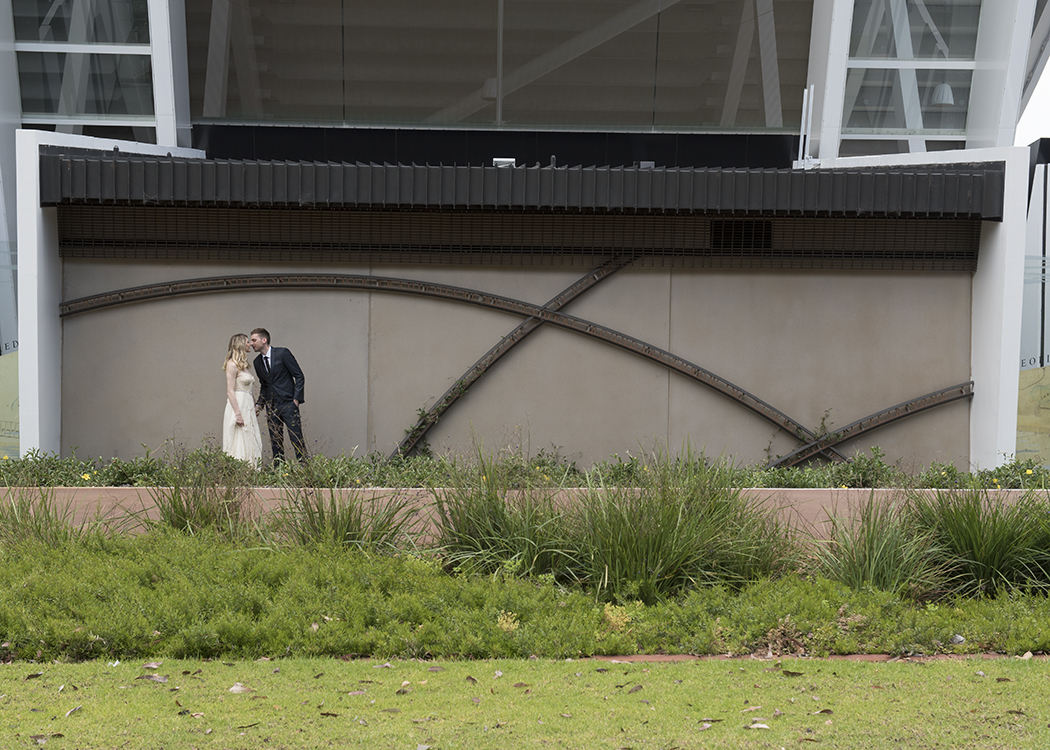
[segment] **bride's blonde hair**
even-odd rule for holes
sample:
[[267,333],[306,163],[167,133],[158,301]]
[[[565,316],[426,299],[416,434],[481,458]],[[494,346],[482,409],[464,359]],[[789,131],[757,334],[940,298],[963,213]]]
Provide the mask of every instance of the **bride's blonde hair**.
[[225,371],[229,362],[233,361],[239,371],[248,369],[248,359],[245,347],[248,340],[248,335],[241,333],[233,335],[230,340],[228,351],[223,364],[223,370]]

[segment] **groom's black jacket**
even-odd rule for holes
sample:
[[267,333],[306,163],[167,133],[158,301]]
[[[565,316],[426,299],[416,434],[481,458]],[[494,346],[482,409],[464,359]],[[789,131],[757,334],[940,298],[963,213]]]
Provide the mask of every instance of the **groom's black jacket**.
[[303,373],[294,356],[287,348],[271,347],[269,351],[271,364],[269,373],[267,373],[261,353],[254,361],[254,367],[260,381],[260,403],[275,405],[295,400],[303,404],[305,379]]

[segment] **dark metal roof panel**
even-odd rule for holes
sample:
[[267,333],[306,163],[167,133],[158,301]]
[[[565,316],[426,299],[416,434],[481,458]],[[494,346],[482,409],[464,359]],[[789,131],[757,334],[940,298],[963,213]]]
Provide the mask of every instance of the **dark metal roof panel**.
[[41,149],[41,205],[77,204],[174,205],[281,207],[570,210],[605,212],[712,213],[746,216],[849,216],[1002,219],[1005,165],[1001,162],[951,165],[813,170],[760,169],[595,167],[510,167],[201,160],[104,152],[64,153]]

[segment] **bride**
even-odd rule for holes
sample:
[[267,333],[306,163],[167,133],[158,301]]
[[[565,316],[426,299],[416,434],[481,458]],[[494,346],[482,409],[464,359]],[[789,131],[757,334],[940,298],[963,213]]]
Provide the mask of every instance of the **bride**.
[[248,336],[239,332],[231,337],[227,354],[223,366],[226,377],[227,403],[225,409],[223,428],[223,451],[236,458],[251,462],[257,468],[261,467],[262,449],[261,435],[255,411],[252,388],[257,379],[248,368]]

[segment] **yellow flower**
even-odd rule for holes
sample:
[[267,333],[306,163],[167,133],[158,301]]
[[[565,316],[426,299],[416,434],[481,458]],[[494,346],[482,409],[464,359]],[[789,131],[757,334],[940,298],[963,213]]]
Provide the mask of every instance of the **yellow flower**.
[[844,484],[842,485],[841,486],[842,489],[847,489],[847,485]]
[[1033,474],[1033,470],[1031,469],[1027,469],[1026,472],[1027,475],[1029,475]]
[[4,455],[3,458],[3,460],[8,460],[8,455]]
[[82,479],[86,480],[90,480],[91,479],[91,475],[87,473],[85,473],[82,475]]

